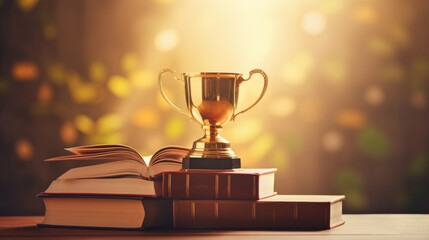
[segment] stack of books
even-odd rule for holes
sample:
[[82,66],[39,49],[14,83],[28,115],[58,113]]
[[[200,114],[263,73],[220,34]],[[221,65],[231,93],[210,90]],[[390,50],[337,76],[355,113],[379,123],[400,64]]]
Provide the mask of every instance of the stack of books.
[[71,169],[52,182],[48,189],[38,195],[45,203],[45,216],[41,226],[87,227],[139,229],[153,228],[184,229],[329,229],[343,224],[342,209],[343,195],[277,195],[274,188],[275,168],[260,169],[208,170],[181,170],[181,160],[190,149],[174,146],[159,149],[147,162],[134,150],[126,146],[118,145],[91,145],[66,149],[74,154],[47,159],[51,161],[76,160],[81,161],[94,160],[109,161],[104,163]]

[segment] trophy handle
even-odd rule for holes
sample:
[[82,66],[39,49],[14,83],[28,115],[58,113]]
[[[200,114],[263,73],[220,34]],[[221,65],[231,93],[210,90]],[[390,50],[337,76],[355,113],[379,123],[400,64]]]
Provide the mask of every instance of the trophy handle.
[[174,79],[180,81],[183,85],[184,83],[183,79],[179,78],[176,77],[175,74],[176,71],[170,68],[166,68],[161,70],[158,76],[158,81],[160,89],[160,90],[162,96],[167,102],[169,104],[177,111],[185,115],[189,116],[189,114],[185,111],[175,105],[167,96],[164,91],[162,81],[163,81],[162,77],[164,73],[170,73],[173,77]]
[[249,77],[246,79],[242,79],[240,83],[239,81],[239,84],[244,81],[247,81],[251,79],[252,75],[258,73],[262,75],[264,79],[264,85],[261,93],[257,100],[250,106],[247,108],[237,113],[232,116],[231,120],[234,121],[236,116],[245,112],[251,109],[252,108],[261,100],[265,93],[267,89],[268,83],[268,77],[266,73],[263,70],[259,69],[255,69],[249,72]]

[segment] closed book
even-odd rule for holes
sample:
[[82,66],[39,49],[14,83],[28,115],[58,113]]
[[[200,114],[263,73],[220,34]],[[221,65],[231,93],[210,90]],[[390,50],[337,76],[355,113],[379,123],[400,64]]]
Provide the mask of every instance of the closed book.
[[146,228],[172,228],[172,200],[155,198],[145,198],[129,196],[122,196],[76,195],[40,194],[37,196],[43,199],[45,206],[45,216],[40,226],[63,227],[75,227],[108,228],[139,229]]
[[220,199],[255,200],[264,198],[275,195],[274,188],[274,176],[277,169],[273,168],[265,169],[238,169],[221,171],[205,170],[189,170],[169,171],[163,172],[163,196],[168,198],[179,199]]
[[342,203],[346,196],[340,195],[278,195],[256,201],[230,200],[173,200],[173,223],[175,228],[192,229],[280,229],[329,229],[340,225],[344,223],[342,219]]

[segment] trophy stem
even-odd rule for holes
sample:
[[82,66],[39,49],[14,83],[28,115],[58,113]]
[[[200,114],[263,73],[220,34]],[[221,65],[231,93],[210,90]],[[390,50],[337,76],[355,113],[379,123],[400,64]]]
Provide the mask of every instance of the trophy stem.
[[182,169],[227,169],[240,168],[241,166],[240,160],[234,152],[230,146],[230,143],[225,139],[221,137],[219,133],[222,129],[222,126],[216,125],[203,125],[202,128],[206,134],[201,138],[193,143],[193,147],[190,152],[183,160]]
[[207,141],[205,142],[228,143],[228,141],[220,136],[219,132],[222,130],[222,126],[211,125],[207,126],[208,125],[203,125],[202,128],[205,133],[205,135],[203,138]]

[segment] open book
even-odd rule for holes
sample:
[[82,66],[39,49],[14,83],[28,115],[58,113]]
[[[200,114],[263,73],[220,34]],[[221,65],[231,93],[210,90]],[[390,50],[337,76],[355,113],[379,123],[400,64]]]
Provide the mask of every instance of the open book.
[[176,170],[181,169],[182,163],[182,158],[186,156],[189,151],[188,148],[177,146],[169,146],[161,148],[151,156],[143,157],[133,148],[123,145],[101,144],[99,145],[90,145],[67,148],[66,150],[74,154],[55,157],[44,160],[47,161],[80,161],[99,160],[105,162],[98,164],[74,168],[69,170],[53,181],[49,187],[44,193],[48,194],[52,193],[63,194],[101,194],[105,195],[118,194],[157,196],[159,195],[159,180],[163,171]]

